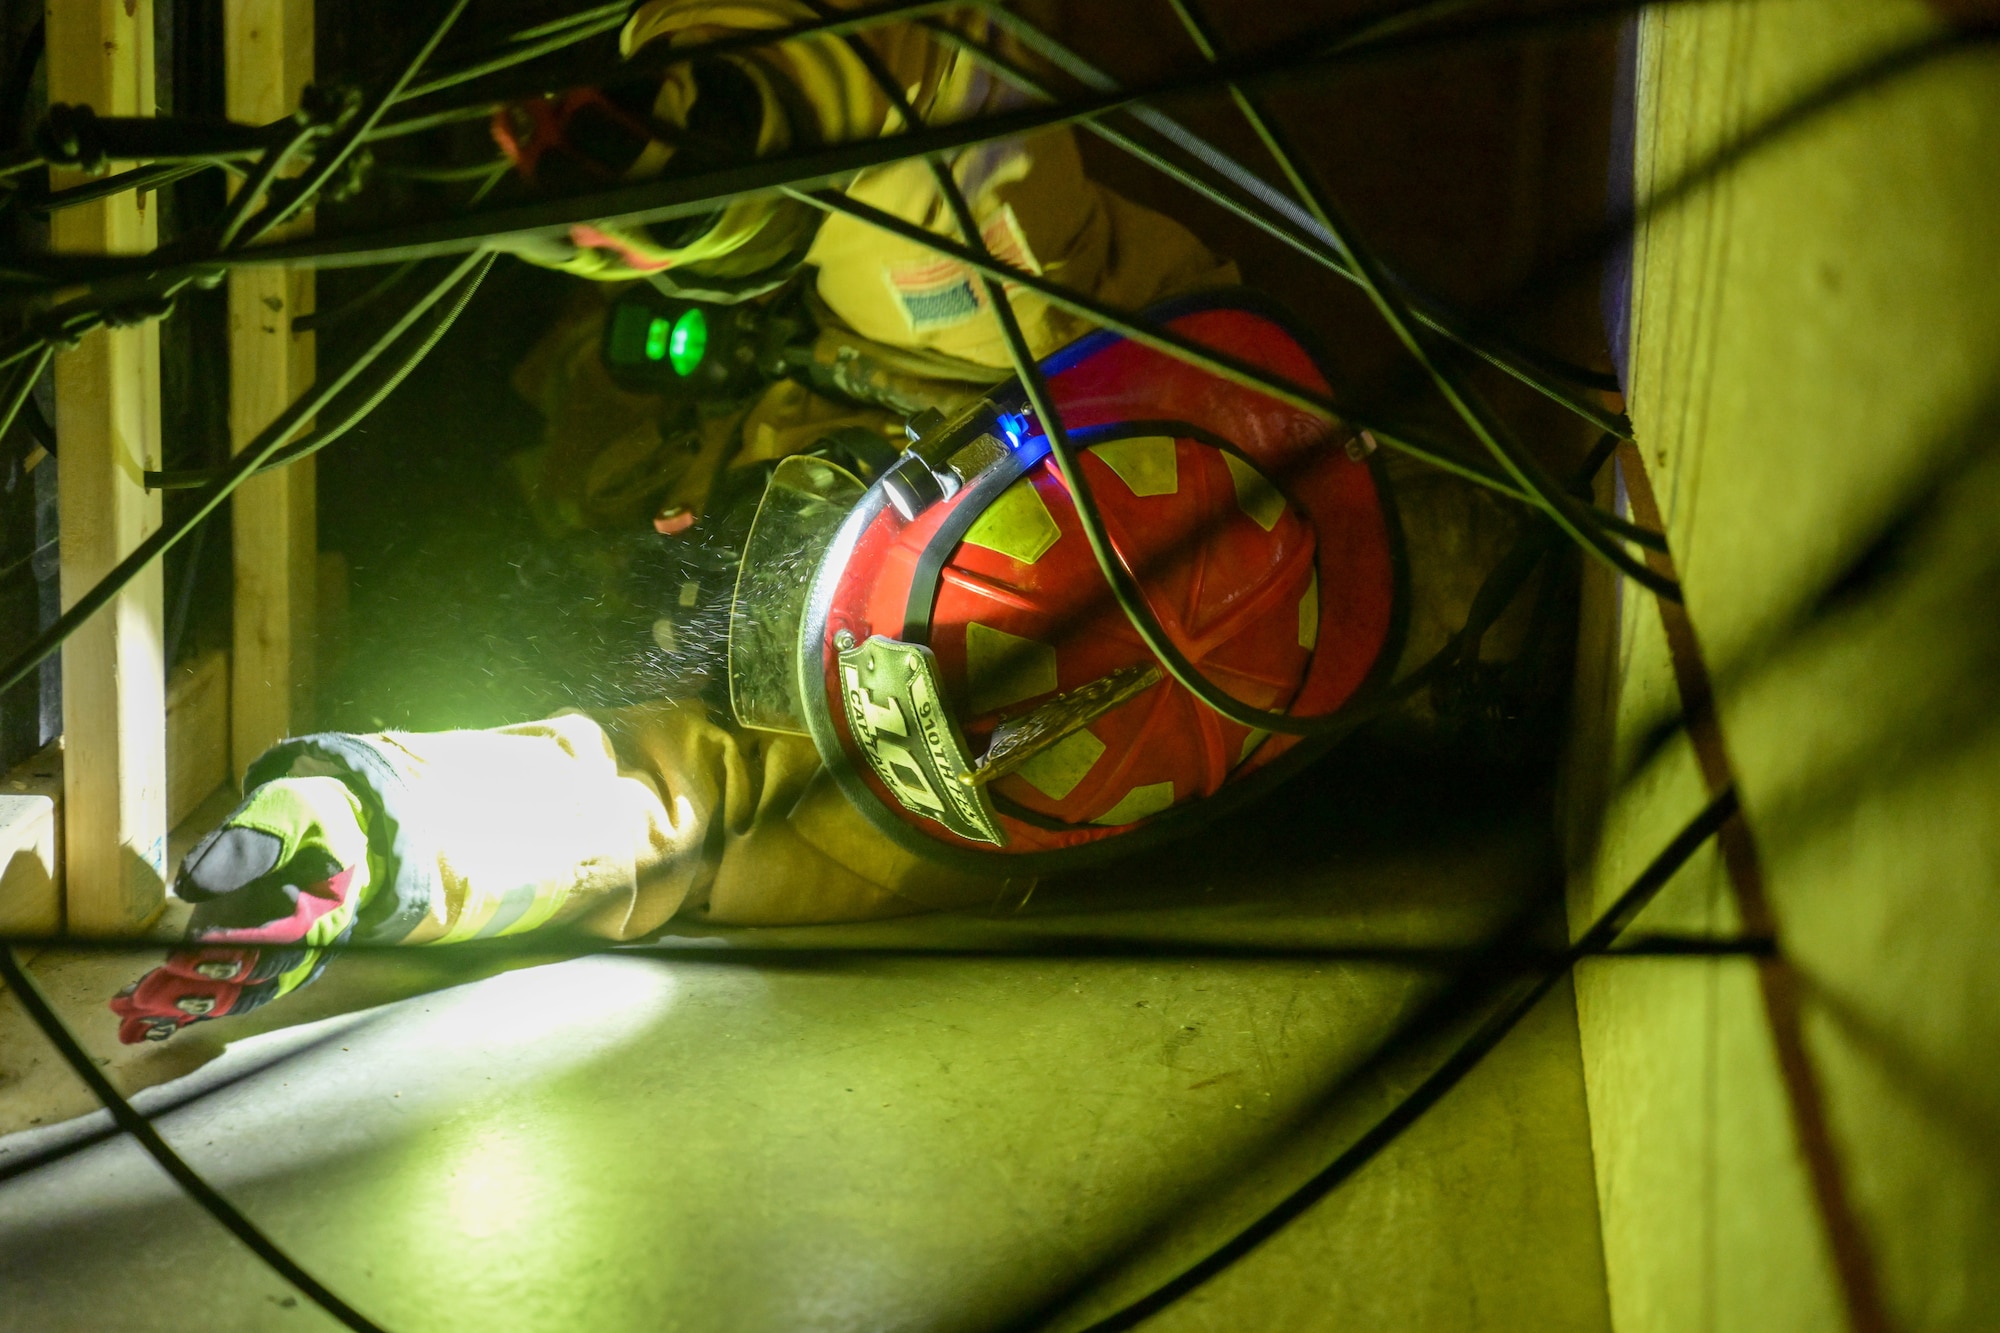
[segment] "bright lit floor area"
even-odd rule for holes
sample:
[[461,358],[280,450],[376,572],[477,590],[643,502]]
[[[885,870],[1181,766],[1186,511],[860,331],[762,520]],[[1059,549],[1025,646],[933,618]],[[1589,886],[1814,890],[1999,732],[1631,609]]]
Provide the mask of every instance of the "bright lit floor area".
[[[317,1276],[387,1329],[975,1329],[1089,1319],[1157,1286],[1284,1198],[1405,1096],[1473,1027],[1446,985],[1477,947],[1554,883],[1540,804],[1468,809],[1439,791],[1435,817],[1401,818],[1350,771],[1327,777],[1202,851],[1121,869],[1117,883],[1042,886],[1023,910],[869,925],[666,937],[662,949],[537,963],[470,980],[441,957],[349,957],[313,989],[244,1021],[223,1052],[204,1028],[136,1060],[211,1062],[137,1096],[171,1142]],[[1563,987],[1428,1116],[1256,1254],[1147,1327],[1606,1328],[1606,1311],[1574,1009]],[[0,1139],[0,1327],[147,1329],[241,1329],[335,1327],[206,1216],[97,1112],[51,1053],[27,1071],[52,1122]],[[67,958],[44,968],[66,1011],[98,1050],[116,1050],[102,999],[132,964]],[[30,1050],[38,1036],[10,1009],[0,1043]],[[920,951],[1039,950],[1041,958],[923,957]]]

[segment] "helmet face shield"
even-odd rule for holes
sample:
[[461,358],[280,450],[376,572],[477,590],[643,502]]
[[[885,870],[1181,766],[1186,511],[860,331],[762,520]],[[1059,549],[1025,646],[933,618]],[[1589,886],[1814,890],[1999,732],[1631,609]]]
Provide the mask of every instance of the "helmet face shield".
[[844,469],[824,459],[802,455],[784,458],[774,470],[754,517],[739,570],[729,616],[728,667],[731,708],[741,726],[807,736],[798,680],[799,628],[809,586],[840,526],[865,493],[864,484]]

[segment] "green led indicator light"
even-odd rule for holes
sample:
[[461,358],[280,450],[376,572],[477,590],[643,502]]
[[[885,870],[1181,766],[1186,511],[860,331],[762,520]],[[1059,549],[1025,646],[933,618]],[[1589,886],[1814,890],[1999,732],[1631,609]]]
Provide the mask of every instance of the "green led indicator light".
[[645,355],[648,360],[657,362],[667,358],[671,325],[669,320],[662,318],[653,318],[648,328],[645,343]]
[[[708,337],[705,316],[699,308],[691,308],[682,314],[674,324],[667,346],[667,355],[676,373],[682,376],[690,375],[700,364],[704,356]],[[649,355],[651,354],[652,336],[649,332]],[[655,327],[659,326],[664,321],[655,321]]]

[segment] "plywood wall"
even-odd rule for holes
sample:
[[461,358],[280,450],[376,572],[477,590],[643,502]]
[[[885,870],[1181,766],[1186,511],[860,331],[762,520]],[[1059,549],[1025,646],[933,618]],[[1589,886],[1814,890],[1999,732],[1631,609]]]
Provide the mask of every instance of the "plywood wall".
[[[2000,1327],[2000,971],[1990,960],[2000,921],[2000,632],[1992,608],[2000,511],[2000,183],[1991,148],[2000,132],[2000,64],[1988,54],[1936,60],[1811,121],[1643,229],[1636,254],[1630,406],[1646,476],[1671,533],[1695,639],[1718,698],[1721,735],[1786,963],[1584,965],[1578,996],[1613,1316],[1621,1333],[1700,1329],[1968,1329]],[[1637,176],[1641,197],[1832,72],[1941,29],[1914,0],[1831,0],[1825,3],[1674,7],[1649,13],[1639,34]],[[1584,725],[1575,783],[1579,836],[1571,911],[1579,922],[1608,900],[1701,804],[1712,781],[1677,719],[1685,686],[1650,600],[1597,575],[1578,700]],[[1723,933],[1746,925],[1745,887],[1711,850],[1686,869],[1641,924]]]

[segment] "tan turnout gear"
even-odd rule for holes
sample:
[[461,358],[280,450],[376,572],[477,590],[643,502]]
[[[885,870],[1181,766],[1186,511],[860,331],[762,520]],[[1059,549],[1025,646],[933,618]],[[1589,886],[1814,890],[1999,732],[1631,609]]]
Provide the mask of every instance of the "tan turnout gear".
[[[652,932],[677,913],[742,924],[825,922],[1017,900],[1029,885],[943,871],[898,848],[869,825],[826,778],[810,741],[740,729],[693,703],[662,702],[597,716],[576,714],[483,732],[310,737],[280,745],[252,770],[252,782],[337,771],[368,791],[386,887],[401,900],[388,935],[414,942],[511,933],[530,921],[574,924],[619,940]],[[544,517],[555,526],[629,526],[665,509],[698,512],[721,470],[799,453],[839,426],[866,425],[900,441],[900,423],[885,412],[834,404],[789,381],[775,384],[750,408],[695,422],[662,422],[659,400],[617,389],[598,360],[603,300],[586,294],[524,361],[515,384],[545,417]],[[970,149],[950,163],[990,247],[1001,257],[1111,304],[1132,308],[1202,286],[1233,283],[1236,272],[1172,220],[1118,198],[1087,179],[1067,129]],[[966,268],[862,223],[835,215],[821,224],[806,258],[832,341],[869,352],[876,373],[934,385],[943,402],[1003,377],[1008,356],[980,286]],[[756,76],[814,109],[816,134],[827,141],[881,134],[895,116],[857,58],[839,39],[814,39],[762,51]],[[926,119],[947,120],[1009,106],[1012,93],[917,27],[883,24],[863,35]],[[793,0],[651,0],[624,29],[626,53],[654,40],[689,41],[731,30],[784,27],[813,15]],[[920,162],[863,171],[844,186],[850,196],[944,235],[955,234],[933,180]],[[1031,293],[1016,293],[1016,308],[1034,351],[1043,356],[1088,330]],[[556,266],[601,281],[638,278],[625,260],[648,245],[628,235],[609,249],[583,245]],[[664,256],[676,264],[716,260],[747,235],[757,210],[746,203],[686,252]],[[683,71],[664,80],[655,114],[683,116],[694,88]]]

